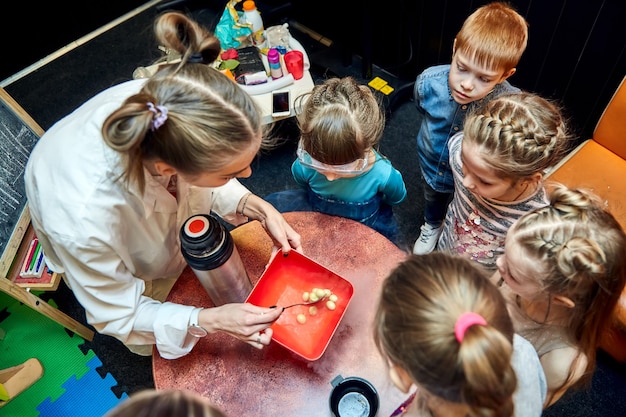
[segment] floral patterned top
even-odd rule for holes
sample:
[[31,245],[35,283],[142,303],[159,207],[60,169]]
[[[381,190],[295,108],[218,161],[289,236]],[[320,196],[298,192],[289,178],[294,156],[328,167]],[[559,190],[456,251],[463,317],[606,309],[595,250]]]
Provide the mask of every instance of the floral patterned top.
[[455,188],[454,197],[448,208],[442,233],[438,242],[438,249],[461,255],[477,262],[490,271],[496,270],[496,258],[503,253],[505,236],[511,225],[524,214],[536,208],[546,206],[548,202],[544,186],[538,187],[535,193],[518,201],[506,202],[482,197],[473,193],[462,185],[463,178],[461,152],[463,131],[451,138],[449,145],[450,155],[450,163],[454,178]]

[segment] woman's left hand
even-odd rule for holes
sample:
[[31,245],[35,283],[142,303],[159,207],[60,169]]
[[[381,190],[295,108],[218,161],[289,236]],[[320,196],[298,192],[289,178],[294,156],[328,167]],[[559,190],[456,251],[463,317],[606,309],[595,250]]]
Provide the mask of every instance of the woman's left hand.
[[245,215],[252,219],[258,220],[263,226],[269,235],[273,240],[275,245],[284,253],[286,253],[293,249],[302,252],[301,241],[301,237],[287,222],[283,216],[276,208],[266,201],[253,194],[249,196],[246,204]]

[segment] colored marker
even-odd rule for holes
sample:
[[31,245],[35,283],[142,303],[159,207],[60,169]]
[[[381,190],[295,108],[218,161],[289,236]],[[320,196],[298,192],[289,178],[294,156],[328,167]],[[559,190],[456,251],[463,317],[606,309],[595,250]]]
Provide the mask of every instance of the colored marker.
[[38,244],[38,239],[32,239],[30,243],[28,251],[28,256],[26,257],[22,266],[21,272],[26,273],[28,270],[30,264],[31,264],[36,248],[36,244]]
[[41,276],[41,270],[44,258],[44,254],[43,251],[41,251],[38,259],[36,265],[34,272],[37,276]]
[[34,267],[38,256],[41,249],[41,246],[37,239],[37,244],[36,248],[35,253],[29,267],[29,271],[32,271]]
[[24,259],[24,261],[21,268],[20,272],[20,276],[24,277],[27,275],[28,269],[27,259]]

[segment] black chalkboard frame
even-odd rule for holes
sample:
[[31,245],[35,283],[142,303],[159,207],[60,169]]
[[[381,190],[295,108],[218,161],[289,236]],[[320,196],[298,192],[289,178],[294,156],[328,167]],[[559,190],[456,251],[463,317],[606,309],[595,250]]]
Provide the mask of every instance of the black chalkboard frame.
[[32,118],[4,89],[0,87],[0,202],[1,206],[0,211],[0,277],[6,278],[30,223],[30,214],[26,197],[23,180],[24,168],[31,152],[38,139],[43,135],[44,131]]

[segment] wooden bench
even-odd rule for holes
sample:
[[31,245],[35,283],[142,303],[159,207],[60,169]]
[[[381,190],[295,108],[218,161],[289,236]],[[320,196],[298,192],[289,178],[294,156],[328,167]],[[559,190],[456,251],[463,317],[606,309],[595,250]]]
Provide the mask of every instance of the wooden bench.
[[[604,200],[607,208],[616,218],[626,231],[626,76],[616,91],[599,120],[592,137],[584,142],[575,149],[556,167],[549,174],[547,180],[557,181],[570,187],[579,187],[591,189]],[[626,287],[615,309],[611,321],[603,332],[600,348],[620,362],[626,362]]]

